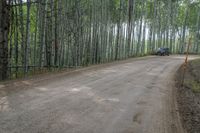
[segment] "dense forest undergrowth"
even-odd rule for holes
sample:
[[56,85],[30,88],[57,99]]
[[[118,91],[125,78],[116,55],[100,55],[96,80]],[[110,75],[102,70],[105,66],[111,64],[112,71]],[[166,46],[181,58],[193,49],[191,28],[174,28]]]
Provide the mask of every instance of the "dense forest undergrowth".
[[92,64],[97,64],[124,59],[131,57],[148,55],[153,53],[158,47],[168,47],[172,53],[177,54],[185,53],[188,38],[192,36],[192,46],[189,52],[196,54],[200,54],[200,0],[0,0],[0,80],[10,79],[22,77],[44,70],[48,71],[66,68],[75,68],[85,66]]

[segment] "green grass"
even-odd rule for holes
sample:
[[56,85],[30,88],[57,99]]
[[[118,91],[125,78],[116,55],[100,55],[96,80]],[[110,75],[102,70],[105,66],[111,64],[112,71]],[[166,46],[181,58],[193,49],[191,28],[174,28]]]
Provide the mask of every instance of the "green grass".
[[195,60],[191,61],[191,65],[194,66],[198,65],[199,67],[200,65],[200,59]]
[[194,93],[200,93],[200,83],[196,81],[193,81],[191,82],[192,90]]
[[200,93],[200,74],[199,76],[200,72],[200,59],[196,59],[198,60],[194,60],[190,62],[191,64],[191,68],[190,69],[192,70],[193,76],[194,79],[189,79],[191,80],[187,83],[191,88],[194,93]]
[[192,79],[188,80],[185,80],[185,81],[184,85],[191,89],[194,93],[200,93],[200,83],[194,80],[190,80]]

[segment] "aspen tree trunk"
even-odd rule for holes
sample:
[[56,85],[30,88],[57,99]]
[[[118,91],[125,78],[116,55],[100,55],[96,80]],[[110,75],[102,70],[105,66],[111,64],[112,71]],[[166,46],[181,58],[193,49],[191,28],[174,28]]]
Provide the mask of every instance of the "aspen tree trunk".
[[[145,53],[146,47],[146,22],[147,24],[146,19],[144,19],[143,32],[143,36],[141,50],[143,55],[147,53]],[[147,14],[147,10],[143,11],[145,12],[144,15],[145,15],[144,18]],[[145,4],[146,6],[146,2],[145,0]]]
[[200,9],[199,7],[198,13],[196,25],[196,29],[195,42],[195,46],[193,51],[195,51],[195,53],[199,53],[200,43]]
[[129,0],[128,3],[128,23],[127,32],[128,36],[127,34],[128,37],[127,42],[127,48],[126,49],[127,55],[125,56],[129,57],[130,55],[131,45],[130,47],[131,43],[131,37],[133,29],[132,21],[135,21],[133,20],[134,10],[135,4],[135,0]]
[[[15,77],[18,78],[18,69],[19,55],[18,56],[19,52],[19,48],[18,44],[19,46],[18,39],[19,41],[19,36],[18,23],[19,25],[17,17],[18,13],[18,11],[17,7],[14,8],[15,14],[15,23],[14,21],[15,27],[14,41],[15,47],[15,67],[16,65],[15,72]],[[14,3],[17,4],[17,0],[15,0]]]
[[174,5],[172,0],[170,0],[170,14],[169,15],[171,19],[170,20],[170,27],[169,32],[170,30],[170,34],[169,37],[170,35],[169,41],[170,41],[169,45],[171,46],[169,46],[171,53],[173,50],[173,38],[175,30],[174,21],[175,17],[174,19],[174,14],[176,13],[176,9],[174,9]]
[[[153,29],[153,25],[150,21],[149,28],[149,33],[148,42],[149,40],[148,47],[148,53],[149,55],[152,51],[153,47],[152,44],[153,46],[152,41]],[[150,14],[153,14],[153,10],[151,5],[150,12]]]
[[183,27],[182,31],[183,29],[182,34],[181,45],[181,49],[180,53],[184,53],[184,52],[186,45],[185,39],[186,35],[185,36],[186,32],[187,24],[189,12],[189,5],[187,5],[187,8],[185,14],[185,18]]
[[161,4],[160,0],[158,3],[159,7],[158,12],[158,26],[159,24],[158,31],[158,47],[159,49],[162,45],[162,30],[161,32],[162,28],[161,21],[162,21],[161,14],[160,2]]
[[142,9],[140,13],[140,17],[139,28],[139,33],[138,37],[137,48],[136,55],[140,55],[141,53],[141,49],[142,45],[141,42],[142,28],[143,23],[144,9],[145,4],[144,0],[142,0]]
[[156,31],[156,26],[157,12],[157,0],[154,0],[154,10],[153,23],[153,45],[151,46],[153,46],[151,50],[152,53],[155,49],[156,41],[155,43]]
[[8,4],[6,3],[9,1],[5,0],[1,0],[0,3],[0,80],[4,80],[7,79],[8,75],[7,73],[8,69],[8,38],[10,22],[9,16],[10,8]]
[[24,47],[25,43],[25,34],[24,25],[24,20],[23,22],[24,18],[23,14],[24,16],[23,7],[23,0],[18,0],[19,4],[19,15],[20,21],[19,19],[20,23],[20,27],[21,41],[21,50],[20,48],[21,54],[22,66],[24,66],[24,65],[25,57],[24,59],[25,55],[25,45]]
[[122,0],[120,0],[120,4],[118,17],[117,28],[117,35],[116,40],[115,53],[115,60],[118,60],[119,58],[119,42],[120,38],[121,24],[121,12],[122,8],[121,10],[122,6],[121,8],[122,4]]
[[30,12],[31,4],[31,0],[27,0],[27,15],[26,30],[26,38],[25,53],[25,62],[24,60],[25,64],[25,69],[24,71],[27,75],[28,71],[29,59],[29,54],[30,40]]
[[54,45],[55,50],[54,57],[55,55],[54,61],[54,65],[57,66],[58,64],[58,52],[59,47],[58,43],[59,45],[58,38],[58,19],[57,15],[58,17],[57,11],[58,13],[58,7],[57,9],[58,4],[57,6],[58,0],[54,0],[54,15],[55,21],[54,26],[55,24],[54,35],[55,36]]

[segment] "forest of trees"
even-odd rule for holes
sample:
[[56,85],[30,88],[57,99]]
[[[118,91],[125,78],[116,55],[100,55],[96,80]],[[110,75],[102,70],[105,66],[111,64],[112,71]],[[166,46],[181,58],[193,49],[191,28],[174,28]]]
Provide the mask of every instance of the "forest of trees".
[[92,64],[96,64],[129,58],[129,57],[140,56],[151,54],[159,47],[169,47],[171,52],[175,54],[184,53],[187,45],[188,38],[192,36],[192,47],[190,52],[196,54],[200,53],[200,0],[0,0],[0,80],[16,78],[26,76],[37,71],[45,69],[49,70],[65,68],[75,68]]

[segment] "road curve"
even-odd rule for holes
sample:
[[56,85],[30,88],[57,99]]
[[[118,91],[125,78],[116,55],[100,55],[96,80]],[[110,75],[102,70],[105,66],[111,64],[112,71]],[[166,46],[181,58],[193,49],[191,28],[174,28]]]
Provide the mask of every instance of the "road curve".
[[184,60],[183,56],[171,56],[169,57],[150,57],[138,59],[133,59],[91,67],[73,72],[69,73],[62,73],[29,80],[8,82],[0,84],[0,133],[184,133],[184,132],[179,121],[174,93],[174,82],[173,77],[175,72]]

